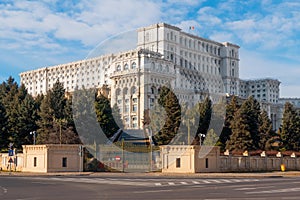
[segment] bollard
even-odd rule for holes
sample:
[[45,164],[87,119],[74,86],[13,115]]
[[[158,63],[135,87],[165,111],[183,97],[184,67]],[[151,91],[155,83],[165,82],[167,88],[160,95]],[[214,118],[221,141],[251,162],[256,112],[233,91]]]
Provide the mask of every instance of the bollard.
[[280,167],[282,172],[285,172],[286,168],[284,164],[281,164]]

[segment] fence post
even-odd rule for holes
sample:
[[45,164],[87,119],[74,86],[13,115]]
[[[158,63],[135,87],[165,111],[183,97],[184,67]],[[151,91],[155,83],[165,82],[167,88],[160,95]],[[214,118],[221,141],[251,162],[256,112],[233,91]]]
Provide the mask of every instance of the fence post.
[[121,143],[122,149],[122,172],[124,172],[125,156],[124,155],[124,137],[122,140],[122,145]]

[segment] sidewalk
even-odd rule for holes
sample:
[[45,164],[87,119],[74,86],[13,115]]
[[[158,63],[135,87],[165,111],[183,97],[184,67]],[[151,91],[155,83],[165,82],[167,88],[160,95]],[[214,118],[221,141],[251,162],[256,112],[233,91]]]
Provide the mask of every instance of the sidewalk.
[[275,172],[254,172],[232,173],[197,173],[193,174],[181,173],[165,173],[157,172],[141,173],[124,173],[118,172],[114,173],[108,172],[69,172],[47,173],[41,173],[21,172],[0,172],[0,176],[57,176],[78,176],[101,177],[156,177],[174,177],[181,178],[179,177],[186,178],[259,178],[292,177],[300,176],[300,171],[291,171],[283,172],[277,171]]

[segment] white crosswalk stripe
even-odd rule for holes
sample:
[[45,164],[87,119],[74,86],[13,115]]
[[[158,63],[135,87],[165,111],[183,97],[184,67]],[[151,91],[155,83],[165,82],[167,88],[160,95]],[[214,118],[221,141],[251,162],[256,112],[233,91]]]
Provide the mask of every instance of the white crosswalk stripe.
[[156,187],[169,186],[177,186],[182,185],[186,186],[193,185],[219,184],[231,184],[245,182],[255,182],[260,180],[258,179],[217,179],[219,178],[213,179],[201,179],[197,178],[193,179],[179,179],[181,178],[175,179],[146,179],[148,178],[143,179],[139,178],[135,179],[135,178],[130,179],[114,178],[98,178],[68,177],[51,177],[47,178],[41,177],[42,178],[37,177],[32,179],[45,180],[49,180],[67,182],[73,182],[93,184],[106,184],[119,185],[142,186]]

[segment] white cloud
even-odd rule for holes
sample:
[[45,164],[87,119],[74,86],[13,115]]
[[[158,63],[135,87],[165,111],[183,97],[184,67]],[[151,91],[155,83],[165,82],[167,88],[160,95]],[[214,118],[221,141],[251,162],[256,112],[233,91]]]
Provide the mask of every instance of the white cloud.
[[173,4],[177,4],[189,6],[193,6],[201,4],[207,1],[208,0],[168,0],[167,3],[172,5]]
[[198,32],[202,27],[201,28],[201,23],[200,25],[197,21],[193,20],[184,20],[186,21],[182,21],[179,23],[174,25],[182,29],[182,31],[186,32],[190,32],[190,30],[189,30],[191,26],[194,26],[195,31],[194,29],[194,31]]
[[216,41],[223,42],[230,42],[228,41],[232,42],[234,41],[234,37],[232,33],[228,32],[220,32],[216,31],[212,33],[209,38]]
[[198,15],[197,20],[204,26],[214,26],[222,23],[222,20],[213,13],[216,13],[216,9],[211,7],[204,7],[198,10]]
[[[116,1],[83,1],[77,5],[78,12],[70,16],[64,13],[58,13],[55,9],[53,10],[45,3],[34,1],[17,1],[12,4],[1,6],[0,24],[1,24],[0,30],[6,30],[8,34],[0,36],[9,39],[11,43],[14,41],[19,43],[29,39],[33,41],[25,43],[29,45],[35,41],[39,41],[39,37],[44,37],[46,36],[52,39],[59,39],[80,41],[83,45],[93,46],[110,35],[116,33],[133,28],[135,28],[153,22],[157,22],[160,16],[160,10],[154,2],[148,1],[133,1],[130,3],[124,0]],[[60,47],[48,43],[46,44],[41,44],[41,46],[48,47]],[[26,38],[29,34],[33,38]]]

